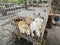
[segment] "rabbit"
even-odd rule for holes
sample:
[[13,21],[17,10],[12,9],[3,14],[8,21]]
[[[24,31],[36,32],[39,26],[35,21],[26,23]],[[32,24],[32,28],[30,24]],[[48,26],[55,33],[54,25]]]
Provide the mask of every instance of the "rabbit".
[[39,18],[35,18],[35,20],[30,24],[31,34],[34,38],[34,32],[33,34],[34,30],[36,32],[36,36],[39,37],[40,37],[40,30],[39,30],[41,27],[43,20],[44,19],[42,19],[38,17]]
[[20,31],[20,33],[27,33],[25,34],[30,35],[30,29],[26,23],[27,22],[21,21],[19,22],[18,23],[18,27]]

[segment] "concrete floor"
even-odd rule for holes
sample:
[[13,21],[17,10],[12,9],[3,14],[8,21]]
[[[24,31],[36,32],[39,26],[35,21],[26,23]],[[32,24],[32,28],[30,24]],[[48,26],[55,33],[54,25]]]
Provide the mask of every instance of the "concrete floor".
[[53,26],[52,29],[48,29],[47,41],[47,45],[60,45],[60,26]]

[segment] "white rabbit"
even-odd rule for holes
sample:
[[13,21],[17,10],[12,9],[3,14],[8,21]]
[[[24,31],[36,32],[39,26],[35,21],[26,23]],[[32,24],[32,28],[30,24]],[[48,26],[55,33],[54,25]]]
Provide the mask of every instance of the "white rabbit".
[[40,37],[40,30],[39,30],[41,27],[43,20],[44,19],[42,19],[38,17],[39,18],[35,18],[34,22],[32,22],[30,26],[31,32],[31,34],[34,38],[34,32],[33,34],[34,30],[36,32],[36,36]]

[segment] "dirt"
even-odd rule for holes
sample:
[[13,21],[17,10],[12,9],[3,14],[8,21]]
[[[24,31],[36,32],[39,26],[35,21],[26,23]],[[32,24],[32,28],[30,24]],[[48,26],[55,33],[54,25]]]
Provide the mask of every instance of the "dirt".
[[47,45],[60,45],[60,26],[53,26],[52,29],[48,29],[47,41]]

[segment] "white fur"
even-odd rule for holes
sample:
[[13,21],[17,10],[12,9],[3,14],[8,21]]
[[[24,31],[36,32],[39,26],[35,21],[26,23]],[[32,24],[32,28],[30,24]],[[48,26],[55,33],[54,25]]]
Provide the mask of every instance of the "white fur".
[[40,37],[40,32],[39,28],[41,28],[41,25],[43,21],[43,19],[39,18],[35,18],[35,21],[31,23],[30,27],[31,31],[31,35],[34,36],[33,30],[34,31],[35,31],[38,37]]

